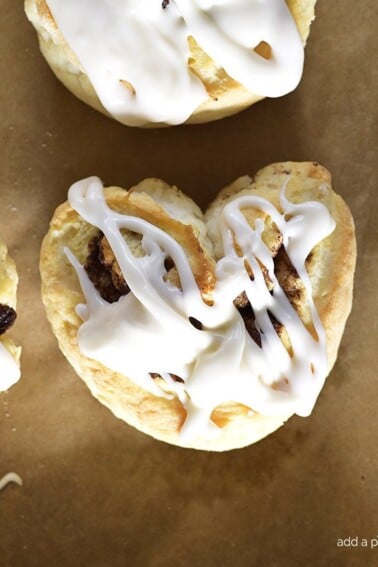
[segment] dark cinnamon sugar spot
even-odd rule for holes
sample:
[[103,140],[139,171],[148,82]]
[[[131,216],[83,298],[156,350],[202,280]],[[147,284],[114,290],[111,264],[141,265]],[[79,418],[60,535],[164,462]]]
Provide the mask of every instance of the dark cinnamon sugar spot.
[[4,304],[0,304],[0,335],[4,334],[15,322],[17,316],[16,312],[13,308],[9,306]]
[[283,326],[274,316],[271,312],[268,312],[268,315],[270,319],[277,334],[279,335],[283,328]]
[[294,308],[302,296],[302,288],[300,279],[297,272],[289,258],[284,247],[282,246],[274,259],[275,272],[278,282],[283,290]]
[[[184,383],[184,380],[180,377],[176,375],[171,373],[170,375],[174,381],[180,383]],[[158,373],[151,372],[150,375],[152,379],[162,378],[162,376]]]
[[234,304],[237,309],[242,317],[247,331],[250,336],[259,347],[261,347],[261,336],[259,331],[257,330],[255,322],[255,315],[252,307],[245,292],[243,292],[234,300]]
[[130,290],[125,281],[118,277],[110,268],[105,265],[101,249],[101,242],[104,237],[101,232],[88,243],[88,254],[85,265],[85,269],[90,279],[101,296],[104,299],[110,303],[118,301],[120,297],[127,294]]
[[[88,245],[88,254],[85,265],[85,269],[90,279],[100,294],[102,298],[111,303],[118,301],[120,297],[126,295],[130,290],[121,269],[107,240],[100,230],[91,240]],[[165,260],[164,265],[167,273],[164,279],[169,281],[179,287],[179,283],[178,276],[173,259],[169,255]]]
[[[274,260],[274,270],[278,281],[293,307],[298,311],[303,292],[302,284],[297,272],[290,260],[286,252],[285,248],[281,245],[277,251]],[[261,347],[261,337],[260,333],[256,327],[255,316],[253,309],[245,292],[242,292],[234,301],[234,305],[238,310],[244,321],[247,331],[256,344]],[[269,311],[268,315],[277,334],[281,335],[283,330],[283,326]],[[270,282],[267,270],[261,265],[268,288],[270,289]],[[312,251],[307,258],[307,262],[311,261],[312,255]]]
[[172,374],[170,374],[174,381],[181,383],[185,383],[183,379],[180,377],[176,375],[171,373]]
[[189,317],[189,320],[193,327],[197,328],[195,329],[202,330],[203,328],[203,326],[201,322],[195,318],[193,317]]
[[164,262],[164,266],[167,272],[173,268],[174,268],[175,265],[172,258],[171,257],[167,257]]

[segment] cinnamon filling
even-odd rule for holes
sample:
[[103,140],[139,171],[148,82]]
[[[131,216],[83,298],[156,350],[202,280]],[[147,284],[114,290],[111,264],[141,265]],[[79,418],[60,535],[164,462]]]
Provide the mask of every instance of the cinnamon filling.
[[[174,374],[170,373],[170,375],[175,382],[184,383],[184,380],[178,376]],[[150,373],[151,378],[156,379],[162,378],[162,376],[160,374],[156,373],[152,372],[154,373]]]
[[[275,273],[279,283],[294,308],[296,307],[302,296],[303,287],[302,287],[300,279],[296,270],[290,260],[285,249],[282,245],[274,259]],[[310,254],[306,262],[310,261],[311,253]]]
[[[90,279],[103,299],[111,303],[118,301],[121,297],[127,294],[130,290],[103,233],[99,232],[88,244],[88,254],[85,265],[85,269]],[[274,268],[277,279],[293,307],[298,311],[298,306],[303,294],[303,290],[299,276],[291,262],[281,241],[274,251]],[[261,347],[261,335],[256,326],[255,315],[251,304],[245,292],[234,299],[234,304],[242,317],[247,331],[256,344]],[[269,316],[277,334],[281,337],[283,330],[283,325],[270,313]],[[165,261],[165,267],[168,273],[176,268],[173,261],[169,256]],[[201,322],[190,316],[190,322],[195,328],[202,330]],[[7,306],[0,306],[0,335],[2,331],[2,324],[3,320],[1,307]],[[178,382],[183,382],[181,377],[171,374],[172,378]],[[265,276],[268,287],[272,286],[266,270]],[[160,374],[151,372],[151,378],[155,379],[160,378]],[[312,253],[311,252],[306,262],[311,262]],[[9,326],[14,322],[15,316]]]
[[260,332],[257,330],[255,322],[255,315],[253,309],[249,300],[245,292],[242,292],[234,301],[234,305],[238,310],[243,319],[246,329],[250,336],[259,347],[261,347],[261,339]]
[[[130,290],[111,248],[107,240],[100,230],[99,233],[91,239],[88,245],[88,255],[84,267],[91,281],[103,299],[110,303],[116,302],[123,296],[127,294]],[[174,285],[179,285],[179,278],[172,258],[168,257],[165,260],[164,265],[167,272],[165,279],[169,280]],[[136,236],[133,232],[129,234]]]
[[88,243],[88,254],[85,265],[85,269],[91,281],[103,299],[110,303],[116,302],[123,296],[127,294],[130,290],[124,278],[114,269],[113,264],[108,261],[104,252],[105,238],[101,231]]
[[[294,309],[299,313],[299,305],[303,295],[303,286],[296,270],[292,264],[283,245],[280,245],[278,249],[273,251],[274,257],[274,268],[275,274],[280,285],[284,291]],[[238,310],[244,321],[247,332],[257,345],[261,347],[261,336],[260,331],[256,328],[255,315],[252,306],[245,292],[244,292],[234,299],[234,305]],[[273,314],[269,313],[270,319],[277,334],[281,336],[283,332],[283,325],[275,318]],[[267,270],[264,273],[267,285],[270,289],[272,284],[269,280]],[[307,263],[311,262],[312,254],[311,252],[307,259]]]
[[13,308],[9,306],[4,304],[0,304],[0,335],[4,334],[15,322],[17,316],[16,312]]
[[[116,302],[123,296],[131,292],[105,237],[101,231],[97,235],[92,238],[88,244],[88,255],[84,267],[91,281],[104,300],[110,303]],[[175,268],[172,258],[167,257],[164,264],[167,272]],[[191,317],[190,321],[193,326],[200,330],[202,329],[202,324],[196,319]],[[183,384],[184,380],[178,376],[171,374],[172,379]],[[161,378],[160,374],[152,372],[150,375],[153,379]]]

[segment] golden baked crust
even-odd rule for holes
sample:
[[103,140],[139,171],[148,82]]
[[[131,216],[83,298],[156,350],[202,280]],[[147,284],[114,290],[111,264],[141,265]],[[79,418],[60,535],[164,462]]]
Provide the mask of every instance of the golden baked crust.
[[[41,51],[49,65],[59,80],[75,95],[84,102],[103,113],[109,115],[100,102],[95,91],[80,64],[76,56],[68,45],[57,27],[45,0],[25,0],[25,10],[28,18],[37,31]],[[201,79],[209,95],[209,99],[199,106],[186,123],[201,123],[219,119],[239,112],[263,98],[252,93],[227,75],[223,69],[217,66],[214,62],[201,48],[193,38],[189,38],[191,58],[189,60],[189,66]],[[294,17],[304,44],[308,38],[311,23],[315,16],[315,8],[316,0],[285,0]],[[163,124],[146,123],[144,127],[157,127]]]
[[[158,439],[180,445],[179,430],[185,418],[185,410],[177,398],[170,400],[157,397],[134,384],[127,378],[82,355],[78,348],[76,338],[81,321],[74,311],[84,299],[75,271],[63,253],[63,247],[68,246],[82,264],[86,262],[88,243],[98,231],[79,217],[66,202],[56,210],[41,249],[42,296],[49,319],[62,351],[96,398],[109,408],[118,417],[142,431]],[[353,220],[343,200],[331,190],[329,173],[317,164],[288,162],[269,166],[258,172],[253,181],[247,175],[223,190],[206,212],[206,222],[215,250],[215,258],[222,255],[218,229],[219,212],[226,201],[237,193],[250,193],[263,195],[279,207],[278,194],[283,182],[290,176],[286,194],[292,201],[319,200],[328,207],[337,224],[335,231],[312,251],[308,266],[313,286],[316,306],[327,333],[329,370],[334,363],[346,320],[351,308],[353,275],[356,255]],[[206,235],[206,227],[198,207],[178,190],[158,180],[145,180],[130,193],[118,188],[108,188],[105,193],[108,204],[114,209],[139,215],[173,235],[184,245],[204,297],[210,297],[214,282],[213,248]],[[291,416],[268,417],[252,412],[245,406],[230,402],[215,409],[211,417],[222,429],[221,435],[212,441],[199,437],[190,446],[197,449],[220,451],[242,447],[257,441],[280,427]],[[249,210],[246,217],[252,220],[256,212]],[[169,218],[163,207],[176,219]],[[191,223],[194,229],[182,224]],[[277,246],[271,238],[272,247]]]
[[[7,248],[0,238],[0,304],[8,306],[14,309],[16,308],[16,296],[18,281],[18,277],[15,264],[12,258],[9,256]],[[0,335],[0,340],[7,349],[18,362],[19,360],[21,351],[20,347],[17,347],[7,333]]]

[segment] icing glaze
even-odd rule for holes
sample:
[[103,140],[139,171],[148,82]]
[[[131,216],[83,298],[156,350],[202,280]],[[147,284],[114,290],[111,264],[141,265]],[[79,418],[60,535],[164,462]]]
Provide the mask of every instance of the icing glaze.
[[23,482],[21,478],[18,474],[13,472],[9,472],[0,479],[0,491],[4,489],[8,484],[13,483],[18,484],[16,485],[22,486]]
[[[211,307],[204,302],[183,249],[171,236],[142,219],[118,213],[109,208],[104,199],[102,182],[95,176],[75,183],[67,194],[71,205],[85,221],[99,228],[107,238],[131,292],[111,304],[101,298],[81,265],[69,250],[64,249],[78,275],[86,303],[77,307],[77,312],[83,321],[78,331],[77,340],[80,351],[85,355],[126,376],[143,388],[159,396],[170,396],[150,377],[150,373],[160,374],[170,390],[187,409],[187,417],[180,433],[183,444],[200,434],[208,436],[217,434],[217,428],[210,418],[213,409],[225,402],[238,402],[264,415],[278,416],[296,414],[305,416],[310,414],[327,374],[327,363],[325,333],[312,298],[311,282],[305,267],[305,260],[314,246],[334,230],[335,223],[326,207],[318,202],[292,203],[286,199],[284,186],[280,195],[281,212],[270,202],[258,196],[248,195],[236,197],[223,208],[220,221],[225,256],[216,263],[216,283]],[[243,213],[244,207],[252,207],[268,214],[281,232],[286,251],[303,283],[312,320],[312,333],[308,330],[286,296],[275,275],[272,253],[262,239],[263,221],[259,219],[250,227]],[[252,340],[233,301],[242,292],[246,293],[255,314],[256,326],[261,335],[261,348]],[[142,246],[146,255],[136,258],[121,235],[120,229],[129,229],[142,235]],[[166,273],[164,260],[171,256],[177,269],[182,290],[163,280]],[[285,327],[291,346],[291,353],[286,349],[274,328],[270,313]],[[202,323],[202,330],[197,329],[189,321],[193,317]],[[268,289],[262,266],[267,270],[272,289]],[[175,382],[170,374],[181,376],[183,383]],[[254,276],[252,280],[246,266]]]
[[18,365],[10,353],[3,344],[4,343],[0,342],[0,392],[8,389],[12,386],[19,380],[20,376],[20,369]]
[[[291,91],[298,85],[302,74],[304,54],[302,41],[292,15],[284,0],[171,0],[167,3],[157,0],[46,0],[59,28],[90,80],[104,108],[119,121],[132,125],[139,125],[149,122],[176,124],[184,122],[208,97],[202,82],[187,66],[190,53],[188,37],[193,37],[206,53],[236,81],[258,96],[278,97]],[[271,49],[271,59],[265,59],[253,50],[262,42],[267,43]]]

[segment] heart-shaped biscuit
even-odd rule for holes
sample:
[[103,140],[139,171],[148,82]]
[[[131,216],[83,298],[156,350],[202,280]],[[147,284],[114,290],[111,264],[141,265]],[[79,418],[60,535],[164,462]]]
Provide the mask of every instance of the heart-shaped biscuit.
[[0,239],[0,392],[8,389],[19,379],[20,375],[19,362],[21,349],[14,344],[7,332],[13,324],[16,318],[16,295],[18,279],[15,263],[9,255],[7,248],[4,243]]
[[93,393],[121,419],[156,438],[182,446],[219,451],[243,446],[257,441],[282,425],[293,414],[308,415],[335,360],[346,320],[351,308],[355,252],[354,224],[348,207],[332,190],[329,172],[317,164],[288,162],[269,166],[258,172],[253,180],[244,176],[222,191],[204,216],[194,202],[177,189],[155,179],[147,179],[128,191],[113,187],[104,190],[97,177],[79,182],[70,189],[68,202],[57,208],[41,249],[42,297],[60,348]]

